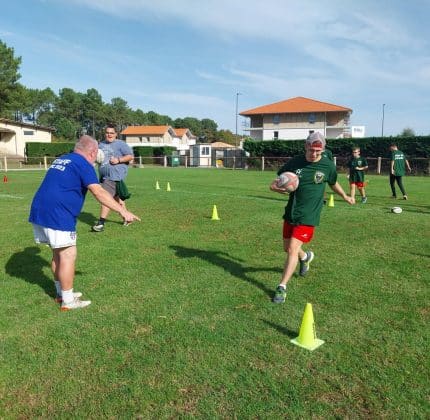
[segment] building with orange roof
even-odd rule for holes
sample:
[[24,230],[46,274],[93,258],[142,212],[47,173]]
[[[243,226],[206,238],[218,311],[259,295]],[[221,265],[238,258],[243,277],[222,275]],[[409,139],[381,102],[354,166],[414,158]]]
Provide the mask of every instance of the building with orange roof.
[[351,137],[350,117],[352,109],[342,106],[302,97],[297,97],[266,105],[240,112],[239,115],[250,118],[249,128],[245,131],[249,131],[249,135],[256,140],[294,140],[307,138],[309,134],[316,131],[320,132],[328,138],[338,138]]
[[168,125],[149,125],[147,126],[129,126],[120,132],[125,142],[132,147],[135,146],[153,146],[151,147],[164,146],[175,147],[180,151],[189,150],[190,145],[196,144],[196,138],[189,129],[183,128],[175,129]]

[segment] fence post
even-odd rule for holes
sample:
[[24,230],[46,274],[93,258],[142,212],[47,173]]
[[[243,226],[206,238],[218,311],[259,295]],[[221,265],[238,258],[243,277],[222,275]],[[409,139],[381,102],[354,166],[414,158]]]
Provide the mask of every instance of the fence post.
[[262,171],[266,170],[265,169],[265,158],[266,157],[262,156],[262,163],[261,168],[262,166]]
[[336,168],[337,164],[337,159],[335,155],[333,158],[333,162]]
[[4,158],[4,169],[6,173],[8,170],[7,163],[7,159],[5,155]]
[[382,158],[380,157],[378,157],[377,164],[377,174],[380,174],[381,172],[381,164]]
[[233,156],[233,171],[235,169],[236,163],[236,156]]
[[47,156],[44,156],[44,166],[45,170],[49,169],[47,167]]
[[167,157],[168,156],[164,155],[164,167],[167,167]]
[[139,168],[143,168],[144,167],[142,161],[142,156],[139,155]]
[[188,157],[189,156],[185,155],[185,168],[189,167],[188,166]]

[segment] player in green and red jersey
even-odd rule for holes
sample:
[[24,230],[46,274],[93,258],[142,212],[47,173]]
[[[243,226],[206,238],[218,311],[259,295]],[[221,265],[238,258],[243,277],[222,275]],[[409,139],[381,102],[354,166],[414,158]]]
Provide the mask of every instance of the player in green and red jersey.
[[[277,288],[273,299],[273,303],[284,303],[286,295],[286,285],[295,271],[300,260],[300,269],[299,273],[302,277],[308,272],[310,263],[314,258],[314,253],[310,251],[302,251],[302,245],[311,241],[314,231],[314,227],[319,225],[320,215],[322,209],[325,184],[329,184],[332,190],[350,204],[355,204],[354,198],[347,196],[337,180],[337,173],[333,162],[326,157],[321,156],[326,144],[324,136],[318,132],[314,132],[305,141],[305,155],[294,158],[280,168],[277,175],[287,171],[296,173],[299,178],[299,185],[296,191],[289,194],[289,199],[285,209],[283,230],[284,250],[288,254],[284,268],[281,281]],[[277,186],[277,180],[274,180],[270,186],[270,190],[284,194],[286,190]]]
[[409,172],[411,172],[411,168],[409,162],[403,152],[398,149],[397,145],[393,143],[390,146],[391,155],[390,170],[390,185],[392,192],[392,198],[396,198],[395,183],[396,181],[403,195],[403,199],[406,200],[408,199],[405,189],[403,185],[402,178],[405,175],[406,167]]
[[352,147],[352,156],[346,165],[349,169],[349,171],[350,196],[355,198],[355,192],[356,186],[359,191],[363,204],[367,202],[367,197],[365,191],[365,185],[364,181],[365,175],[364,171],[368,168],[368,164],[366,158],[360,156],[360,147]]

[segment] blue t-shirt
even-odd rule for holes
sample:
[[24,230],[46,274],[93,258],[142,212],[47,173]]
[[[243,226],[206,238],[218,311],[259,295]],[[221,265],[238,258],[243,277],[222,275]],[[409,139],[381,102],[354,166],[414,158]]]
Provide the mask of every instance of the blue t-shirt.
[[120,158],[127,155],[133,155],[133,151],[128,144],[121,140],[115,140],[112,142],[102,141],[99,143],[99,147],[104,153],[104,159],[102,163],[99,168],[99,172],[102,179],[108,179],[114,181],[118,181],[123,180],[126,178],[128,171],[128,165],[123,163],[113,165],[109,163],[110,157]]
[[81,155],[77,153],[71,153],[62,156],[54,160],[33,199],[30,212],[29,221],[36,224],[49,228],[62,231],[75,231],[77,218],[82,209],[84,202],[86,193],[89,185],[99,183],[94,167]]

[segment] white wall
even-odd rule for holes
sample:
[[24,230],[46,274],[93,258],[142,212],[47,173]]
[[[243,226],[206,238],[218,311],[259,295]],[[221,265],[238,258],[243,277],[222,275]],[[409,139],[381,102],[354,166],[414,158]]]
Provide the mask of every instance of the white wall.
[[[307,129],[291,129],[269,130],[264,130],[263,135],[263,140],[270,141],[274,139],[274,131],[278,131],[278,138],[281,140],[292,140],[305,139],[308,137],[310,129],[306,128]],[[324,130],[315,129],[314,132],[318,131],[324,134]]]
[[8,133],[0,132],[0,154],[9,155],[18,155],[24,157],[25,148],[25,144],[30,142],[37,143],[50,143],[52,137],[50,131],[44,130],[39,128],[28,126],[22,126],[11,123],[0,122],[0,126],[14,131],[14,133]]

